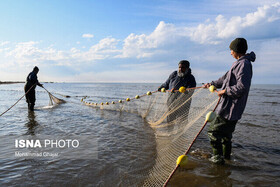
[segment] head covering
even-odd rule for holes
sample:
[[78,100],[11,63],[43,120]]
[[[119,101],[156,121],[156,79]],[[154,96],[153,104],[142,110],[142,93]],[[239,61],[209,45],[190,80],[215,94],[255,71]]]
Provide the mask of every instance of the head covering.
[[189,68],[190,64],[189,61],[185,60],[181,60],[178,64],[178,65],[182,64],[183,65],[187,68]]
[[229,47],[229,48],[235,52],[243,54],[245,54],[248,48],[246,39],[242,38],[236,38],[236,39],[232,41]]
[[33,71],[39,71],[39,69],[36,65],[33,69]]

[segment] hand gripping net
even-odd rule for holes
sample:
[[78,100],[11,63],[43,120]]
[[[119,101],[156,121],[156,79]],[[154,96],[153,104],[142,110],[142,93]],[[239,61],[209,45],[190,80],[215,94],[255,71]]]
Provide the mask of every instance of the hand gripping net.
[[139,99],[134,98],[129,101],[121,101],[123,102],[116,101],[113,103],[90,103],[86,102],[82,99],[83,103],[90,106],[108,110],[124,111],[137,114],[146,120],[155,131],[156,141],[156,150],[157,154],[154,166],[148,171],[142,173],[143,177],[136,177],[131,181],[124,181],[125,185],[134,186],[162,186],[168,178],[176,165],[176,161],[179,156],[185,153],[193,140],[203,126],[205,113],[213,109],[218,100],[217,94],[209,92],[208,89],[198,88],[200,89],[187,89],[185,93],[175,92],[176,93],[166,92],[154,92],[150,95],[142,95]]

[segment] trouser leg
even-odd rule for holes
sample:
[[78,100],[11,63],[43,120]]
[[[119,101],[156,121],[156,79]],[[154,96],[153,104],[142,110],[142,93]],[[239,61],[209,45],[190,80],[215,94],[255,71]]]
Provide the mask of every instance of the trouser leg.
[[209,135],[211,145],[213,149],[213,154],[216,155],[224,156],[226,159],[230,159],[230,157],[232,146],[231,144],[232,134],[234,132],[237,121],[230,121],[225,119],[218,115],[213,121],[210,125],[208,131],[208,137]]
[[232,137],[232,133],[229,133],[223,138],[222,142],[223,150],[223,154],[224,158],[229,160],[230,158],[232,147],[232,143],[231,141]]
[[221,137],[218,133],[212,132],[208,132],[208,135],[210,139],[210,143],[212,147],[213,153],[215,155],[221,155],[221,156],[223,155],[222,146]]
[[[35,95],[35,91],[36,90],[32,89],[24,96],[26,97],[26,101],[28,104],[28,109],[32,111],[34,110],[34,107],[36,99]],[[25,92],[27,92],[27,88],[25,88]]]
[[30,103],[29,109],[30,111],[34,111],[34,105],[36,105],[32,103],[31,105]]

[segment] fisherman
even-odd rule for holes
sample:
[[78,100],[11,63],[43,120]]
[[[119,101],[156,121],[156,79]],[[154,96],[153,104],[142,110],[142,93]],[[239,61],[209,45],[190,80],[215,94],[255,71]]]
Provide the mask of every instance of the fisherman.
[[204,87],[209,88],[212,84],[217,88],[221,88],[218,94],[221,98],[216,110],[217,114],[215,118],[211,123],[208,130],[208,134],[213,151],[213,155],[210,159],[213,163],[220,164],[224,164],[224,159],[229,160],[231,155],[232,145],[231,139],[237,122],[241,117],[245,108],[250,88],[252,76],[253,75],[252,66],[251,62],[254,62],[256,58],[255,53],[245,54],[248,48],[246,39],[242,38],[237,38],[231,42],[229,47],[231,51],[231,54],[237,61],[233,63],[233,64],[230,70],[217,80],[210,83],[205,84]]
[[43,85],[39,83],[38,78],[37,80],[37,75],[39,71],[39,69],[36,65],[33,69],[33,71],[27,76],[26,83],[24,87],[25,93],[26,93],[25,98],[26,96],[26,101],[28,104],[28,108],[30,111],[34,111],[34,107],[36,99],[35,95],[35,91],[36,85],[43,87]]
[[[183,87],[188,88],[196,87],[196,84],[195,77],[192,75],[189,61],[185,60],[181,60],[178,65],[178,71],[174,71],[169,77],[166,81],[166,82],[161,85],[158,89],[159,92],[163,88],[171,90],[171,94],[168,99],[167,104],[170,111],[171,109],[172,103],[177,100],[180,95],[178,92],[174,93],[175,90],[179,90],[179,88],[183,86]],[[167,122],[171,122],[172,121],[181,115],[182,115],[182,112],[188,115],[188,111],[191,101],[190,101],[185,104],[186,105],[181,106],[180,110],[177,111],[179,112],[174,112],[167,116]],[[193,94],[189,93],[188,95],[190,96]],[[181,114],[179,111],[182,111]]]

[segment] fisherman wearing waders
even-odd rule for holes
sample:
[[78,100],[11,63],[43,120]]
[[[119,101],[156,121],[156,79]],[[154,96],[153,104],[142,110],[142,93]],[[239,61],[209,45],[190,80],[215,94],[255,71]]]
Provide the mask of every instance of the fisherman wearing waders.
[[26,93],[25,98],[26,96],[26,101],[28,104],[28,108],[30,111],[34,111],[34,107],[36,99],[35,95],[35,91],[36,85],[40,86],[41,87],[44,85],[40,84],[37,78],[37,75],[39,71],[39,69],[36,65],[33,69],[33,71],[27,76],[26,83],[24,87],[25,93]]
[[[181,93],[178,92],[174,93],[174,90],[179,90],[179,88],[183,86],[183,87],[188,88],[196,87],[196,83],[195,78],[192,74],[191,72],[190,65],[189,61],[185,60],[181,60],[178,65],[178,71],[174,71],[169,77],[166,82],[161,85],[158,89],[160,92],[162,88],[171,90],[171,93],[168,99],[167,104],[170,112],[170,110],[175,107],[171,104],[173,103],[179,98]],[[182,115],[187,115],[190,107],[191,101],[189,100],[190,101],[184,104],[184,105],[180,107],[180,109],[175,112],[172,113],[167,116],[167,122],[171,122]],[[189,97],[193,94],[189,93]]]
[[245,108],[250,88],[252,76],[253,75],[252,66],[251,62],[254,62],[256,58],[255,53],[246,54],[247,48],[248,50],[247,41],[243,38],[237,38],[232,41],[229,47],[231,51],[231,54],[237,61],[233,63],[231,69],[225,74],[217,80],[210,83],[205,84],[204,87],[209,88],[212,84],[217,88],[221,88],[221,91],[218,91],[218,94],[221,98],[216,110],[217,114],[215,118],[211,123],[208,130],[208,134],[213,151],[213,155],[210,159],[213,163],[220,164],[224,164],[224,159],[230,159],[231,154],[232,144],[231,139],[237,122],[241,117]]

